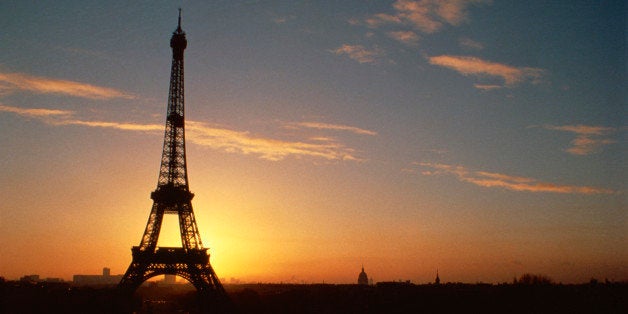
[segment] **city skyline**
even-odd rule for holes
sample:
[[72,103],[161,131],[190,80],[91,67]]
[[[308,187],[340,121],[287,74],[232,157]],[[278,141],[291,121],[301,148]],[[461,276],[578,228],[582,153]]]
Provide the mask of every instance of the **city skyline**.
[[[622,1],[559,1],[555,2],[398,0],[329,2],[223,1],[206,4],[189,1],[143,4],[86,2],[45,4],[13,0],[0,4],[5,29],[0,66],[0,158],[3,162],[0,193],[0,275],[12,280],[30,273],[66,279],[77,273],[96,273],[106,264],[114,274],[122,274],[130,261],[130,251],[144,228],[159,167],[171,56],[168,41],[176,25],[177,7],[183,8],[183,28],[187,34],[186,65],[187,156],[192,200],[201,236],[219,278],[238,278],[247,282],[308,282],[353,283],[360,265],[365,265],[376,281],[409,280],[420,283],[433,281],[436,268],[447,282],[507,282],[524,273],[543,273],[558,282],[577,283],[592,279],[628,280],[625,193],[625,7]],[[165,217],[159,245],[180,246],[177,221]]]

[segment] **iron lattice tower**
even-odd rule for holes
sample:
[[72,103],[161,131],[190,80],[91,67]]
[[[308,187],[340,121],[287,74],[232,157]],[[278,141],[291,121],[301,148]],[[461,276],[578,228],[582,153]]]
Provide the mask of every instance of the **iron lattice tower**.
[[[184,89],[184,63],[183,52],[187,45],[185,34],[181,28],[181,11],[179,10],[178,26],[171,38],[170,43],[173,54],[163,149],[157,188],[151,194],[153,204],[143,236],[139,245],[132,247],[132,262],[119,284],[119,288],[132,293],[146,280],[157,275],[172,274],[184,278],[193,284],[200,293],[207,294],[214,301],[228,301],[228,296],[210,264],[207,249],[203,247],[193,211],[191,201],[194,195],[189,189],[186,162],[185,142]],[[174,214],[178,215],[182,247],[157,247],[157,245],[164,214]]]

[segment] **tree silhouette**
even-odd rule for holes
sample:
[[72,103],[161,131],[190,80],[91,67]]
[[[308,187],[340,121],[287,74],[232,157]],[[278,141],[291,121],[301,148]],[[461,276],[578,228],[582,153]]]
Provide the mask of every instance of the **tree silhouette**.
[[514,279],[516,284],[525,285],[550,285],[554,283],[552,279],[546,275],[525,273],[521,275],[518,279]]

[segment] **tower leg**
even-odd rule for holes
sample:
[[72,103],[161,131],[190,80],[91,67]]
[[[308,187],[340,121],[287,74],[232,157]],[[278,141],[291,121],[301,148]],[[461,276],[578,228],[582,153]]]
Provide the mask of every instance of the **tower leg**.
[[143,279],[147,269],[147,265],[132,262],[122,279],[118,286],[122,291],[132,295],[136,289],[143,283],[144,279]]

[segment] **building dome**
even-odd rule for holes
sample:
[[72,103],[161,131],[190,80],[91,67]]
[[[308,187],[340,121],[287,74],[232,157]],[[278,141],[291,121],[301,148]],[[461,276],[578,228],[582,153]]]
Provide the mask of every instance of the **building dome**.
[[364,270],[364,267],[362,267],[362,271],[360,273],[358,277],[358,284],[361,285],[368,285],[369,283],[368,277]]

